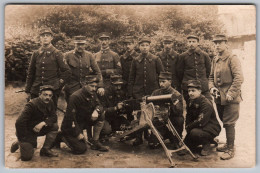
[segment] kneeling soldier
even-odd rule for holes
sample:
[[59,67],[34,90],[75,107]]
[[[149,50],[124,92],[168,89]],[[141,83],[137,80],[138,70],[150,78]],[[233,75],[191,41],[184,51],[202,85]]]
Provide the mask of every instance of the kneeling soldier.
[[[177,131],[181,138],[182,136],[184,120],[183,113],[183,108],[182,97],[180,93],[178,91],[171,87],[172,81],[172,73],[168,72],[161,72],[159,76],[159,81],[160,89],[155,90],[152,94],[152,96],[161,95],[172,94],[172,102],[170,105],[170,114],[169,118],[171,122]],[[169,131],[165,125],[159,122],[153,122],[155,126],[159,131],[161,134],[165,139],[169,138],[172,144],[174,149],[179,148],[178,144],[179,142],[177,138],[173,136],[173,134]],[[158,141],[156,137],[152,134],[150,137],[149,142],[149,147],[153,149],[158,147],[156,146],[160,146]],[[162,103],[162,104],[159,105],[161,110],[162,109],[168,109],[168,105]]]
[[213,141],[216,136],[218,136],[221,130],[221,127],[216,117],[216,115],[212,104],[206,97],[201,94],[202,91],[200,82],[196,80],[190,80],[187,85],[188,89],[189,99],[189,105],[187,105],[186,125],[185,129],[186,127],[187,134],[184,140],[185,143],[191,150],[196,148],[199,145],[203,145],[203,148],[201,152],[201,155],[208,155],[208,153],[210,149],[210,142],[214,143]]
[[40,87],[39,97],[33,99],[27,103],[23,111],[17,120],[15,125],[16,127],[16,134],[19,141],[12,144],[11,151],[12,153],[16,151],[20,146],[21,158],[22,161],[27,161],[31,160],[33,156],[34,150],[37,146],[37,137],[46,135],[46,137],[43,146],[40,151],[40,156],[57,157],[58,155],[51,151],[51,146],[52,148],[55,139],[58,132],[57,117],[54,103],[51,98],[52,98],[54,89],[51,85],[45,85]]
[[87,84],[82,88],[73,93],[70,97],[66,112],[61,127],[61,133],[57,137],[56,144],[63,140],[71,149],[74,154],[83,154],[87,149],[84,135],[83,134],[83,130],[88,128],[90,126],[94,126],[93,133],[92,144],[91,149],[95,150],[104,151],[108,151],[108,148],[102,145],[99,141],[99,136],[104,124],[104,117],[103,108],[101,105],[96,93],[98,82],[98,77],[94,75],[86,76],[86,80]]

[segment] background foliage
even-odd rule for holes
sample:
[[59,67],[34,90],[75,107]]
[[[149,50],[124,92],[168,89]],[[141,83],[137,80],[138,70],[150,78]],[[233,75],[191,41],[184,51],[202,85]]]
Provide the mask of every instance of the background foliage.
[[51,27],[54,33],[53,45],[57,48],[64,52],[68,51],[74,48],[72,40],[73,36],[78,35],[85,35],[88,39],[88,45],[85,49],[94,53],[99,51],[98,34],[101,32],[109,32],[112,37],[111,48],[120,55],[124,53],[124,48],[121,41],[124,36],[131,35],[137,39],[144,35],[152,37],[152,48],[151,52],[154,53],[162,49],[161,37],[165,34],[169,34],[175,36],[174,49],[181,53],[187,49],[186,42],[186,36],[190,34],[195,34],[199,36],[201,40],[200,44],[201,48],[210,53],[212,52],[212,43],[210,41],[215,34],[221,32],[222,24],[218,21],[217,10],[217,6],[199,5],[201,6],[181,5],[148,5],[150,6],[141,5],[80,5],[7,5],[5,12],[5,63],[6,67],[5,71],[6,81],[25,81],[29,60],[33,51],[39,48],[38,30],[42,27]]

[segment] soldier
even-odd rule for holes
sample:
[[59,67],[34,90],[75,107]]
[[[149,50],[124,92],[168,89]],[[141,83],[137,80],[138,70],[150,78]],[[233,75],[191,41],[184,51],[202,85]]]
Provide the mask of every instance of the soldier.
[[28,98],[34,99],[32,98],[38,97],[39,91],[40,86],[45,85],[52,85],[54,88],[53,96],[52,98],[56,108],[57,106],[58,98],[62,87],[64,86],[66,80],[70,77],[71,73],[62,53],[58,49],[54,48],[51,42],[53,38],[53,33],[49,28],[45,28],[40,30],[40,34],[41,48],[33,53],[31,59],[27,74],[25,91],[28,95]]
[[[177,89],[177,85],[178,83],[176,73],[176,65],[178,60],[178,56],[179,56],[177,52],[173,50],[173,40],[172,36],[166,35],[163,38],[163,50],[158,53],[157,54],[157,55],[161,60],[164,67],[164,70],[168,72],[172,73],[172,84],[170,85],[176,89]],[[178,90],[180,91],[180,87]]]
[[[172,102],[170,106],[170,114],[169,118],[171,122],[177,131],[181,138],[182,136],[184,122],[182,97],[181,95],[178,91],[171,87],[172,79],[172,73],[168,72],[161,72],[159,76],[159,79],[160,89],[155,90],[152,94],[152,96],[171,94],[172,94]],[[152,122],[155,124],[159,125],[160,127],[155,126],[160,133],[164,138],[165,139],[169,138],[171,142],[174,149],[176,149],[180,146],[178,144],[179,142],[177,138],[173,136],[173,134],[169,131],[165,125],[159,122]],[[159,146],[160,146],[159,142],[156,137],[152,134],[150,137],[149,143],[149,147],[153,149],[158,147]],[[159,103],[160,109],[161,110],[166,109],[168,112],[168,105]]]
[[97,96],[96,91],[98,83],[98,77],[94,75],[86,76],[86,85],[82,88],[73,93],[70,97],[69,101],[64,118],[62,122],[61,129],[61,133],[57,136],[56,145],[60,143],[61,141],[65,142],[72,151],[73,154],[83,154],[87,150],[85,138],[83,134],[83,130],[88,128],[88,126],[94,126],[93,130],[93,134],[92,143],[91,149],[95,150],[104,151],[108,151],[108,148],[102,145],[99,141],[99,136],[104,124],[104,115],[103,108]]
[[95,60],[96,60],[99,67],[102,73],[103,79],[104,84],[105,86],[110,85],[110,75],[113,74],[121,74],[121,65],[119,55],[111,50],[110,50],[109,46],[110,42],[110,37],[108,33],[101,33],[99,37],[99,38],[101,45],[101,50],[94,55]]
[[202,86],[202,94],[206,96],[206,98],[212,100],[211,96],[209,92],[208,83],[208,79],[210,72],[211,66],[211,62],[209,57],[208,54],[203,51],[198,47],[199,43],[199,39],[197,36],[191,35],[187,37],[189,49],[185,52],[181,54],[178,60],[177,67],[178,80],[179,80],[177,89],[181,87],[185,101],[188,102],[188,97],[189,99],[187,85],[188,80],[198,80],[201,82]]
[[[151,95],[154,90],[159,88],[159,76],[160,72],[164,71],[164,69],[161,60],[156,56],[150,53],[149,54],[150,44],[151,43],[150,38],[146,37],[142,37],[139,42],[139,46],[141,53],[141,54],[132,61],[130,73],[129,80],[128,94],[133,98],[137,99],[141,99],[142,97],[147,95]],[[139,145],[143,143],[142,134],[141,132],[137,137],[133,144],[134,146]]]
[[[64,90],[65,90],[66,101],[68,102],[69,98],[70,95],[76,91],[84,86],[86,82],[85,80],[85,76],[89,75],[90,73],[94,73],[99,79],[99,86],[102,87],[103,85],[101,72],[96,62],[96,61],[91,53],[85,50],[86,38],[87,37],[81,36],[75,36],[74,39],[75,46],[75,50],[73,50],[65,54],[65,58],[67,63],[71,70],[72,74],[71,78],[65,86]],[[104,89],[99,87],[98,92],[99,93],[104,93]]]
[[[104,97],[101,97],[100,100],[103,106],[104,106],[105,114],[105,119],[106,119],[104,127],[104,133],[107,135],[112,132],[119,131],[121,131],[124,127],[129,125],[130,124],[128,120],[126,119],[130,119],[131,113],[133,113],[125,109],[123,102],[123,101],[127,99],[127,95],[123,88],[122,88],[124,83],[121,75],[115,75],[111,76],[111,83],[112,85],[106,88]],[[124,114],[128,115],[125,118]]]
[[[187,113],[186,118],[185,127],[187,134],[185,137],[184,141],[187,146],[192,150],[196,149],[197,145],[202,145],[203,147],[200,154],[204,156],[208,155],[210,150],[210,145],[211,143],[215,143],[214,140],[215,137],[218,136],[221,130],[221,127],[216,117],[216,115],[212,104],[210,100],[208,100],[205,96],[200,93],[202,93],[200,81],[196,80],[189,80],[187,84],[189,97],[190,101],[188,105],[187,106]],[[183,152],[179,152],[180,155],[184,154]]]
[[[210,93],[215,96],[215,100],[217,107],[218,112],[220,119],[223,123],[223,127],[225,128],[226,134],[226,144],[217,148],[217,151],[225,153],[221,157],[221,159],[226,160],[233,158],[235,153],[234,143],[235,139],[235,124],[239,117],[239,104],[241,100],[241,86],[244,80],[243,76],[240,62],[236,55],[232,55],[228,49],[227,44],[227,39],[225,35],[216,35],[213,41],[215,44],[216,52],[219,54],[213,59],[211,72],[209,78],[209,83]],[[217,96],[220,95],[220,97]]]
[[122,77],[124,81],[124,87],[125,91],[127,90],[128,86],[128,82],[130,71],[132,60],[138,56],[139,54],[134,50],[135,46],[133,37],[129,37],[131,36],[125,38],[124,43],[126,47],[126,53],[121,56],[120,60],[122,67]]
[[37,137],[46,135],[44,143],[40,151],[40,156],[55,157],[59,156],[57,154],[51,151],[51,147],[52,147],[55,139],[58,132],[57,117],[54,104],[51,98],[53,96],[54,88],[49,85],[45,85],[40,87],[39,97],[33,99],[25,105],[25,107],[21,114],[16,121],[15,125],[16,129],[16,133],[18,140],[12,144],[11,149],[12,153],[16,151],[20,146],[21,160],[24,161],[28,161],[32,159],[34,152],[34,148],[37,148]]

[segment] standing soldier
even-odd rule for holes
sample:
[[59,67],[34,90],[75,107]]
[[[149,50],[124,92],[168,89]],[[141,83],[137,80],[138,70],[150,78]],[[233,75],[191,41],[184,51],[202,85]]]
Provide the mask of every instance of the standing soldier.
[[[184,122],[183,111],[183,106],[182,97],[180,93],[172,87],[171,88],[172,80],[172,73],[168,72],[161,72],[159,76],[159,79],[160,89],[155,90],[152,94],[152,96],[163,95],[172,94],[172,101],[170,105],[170,110],[167,109],[169,109],[167,104],[159,104],[160,108],[160,110],[165,110],[170,111],[169,114],[169,118],[171,122],[177,131],[181,138],[182,136]],[[165,125],[166,124],[162,124],[159,122],[153,122],[153,123],[158,125],[161,126],[157,128],[162,136],[166,139],[169,138],[171,142],[173,148],[175,149],[179,147],[178,143],[180,142],[177,138],[173,136],[173,134],[169,131]],[[153,149],[158,147],[156,146],[160,146],[158,139],[153,135],[151,135],[149,142],[149,147]]]
[[133,37],[129,37],[131,36],[125,38],[124,43],[126,47],[126,51],[124,55],[122,55],[120,60],[122,67],[122,77],[125,83],[124,84],[124,90],[126,91],[128,87],[129,73],[130,75],[131,64],[134,58],[136,58],[139,54],[134,50],[135,46]]
[[[65,54],[65,58],[67,63],[71,70],[72,74],[71,78],[65,86],[64,90],[65,90],[66,101],[68,102],[69,98],[70,95],[79,89],[83,87],[86,83],[85,78],[86,80],[85,76],[89,75],[93,71],[95,75],[99,78],[99,85],[101,86],[103,85],[101,72],[96,62],[96,61],[91,53],[85,50],[86,38],[87,37],[81,36],[75,36],[74,39],[75,46],[75,50],[73,50]],[[103,89],[99,88],[98,92]]]
[[45,85],[52,85],[54,88],[53,96],[52,98],[56,108],[57,106],[58,98],[61,90],[64,85],[66,80],[71,76],[70,70],[64,58],[63,54],[52,45],[51,42],[53,38],[53,33],[49,28],[45,28],[40,30],[40,36],[41,48],[33,53],[31,59],[27,74],[25,92],[28,93],[28,98],[32,99],[38,97],[39,91],[40,86]]
[[[219,54],[213,59],[211,72],[209,78],[209,83],[210,93],[215,96],[215,100],[217,107],[218,112],[220,119],[223,123],[226,133],[226,144],[223,146],[217,148],[217,151],[225,153],[221,157],[221,159],[226,160],[233,158],[235,153],[234,143],[235,139],[235,124],[239,117],[239,104],[241,100],[241,86],[244,80],[243,76],[240,62],[236,55],[231,54],[227,47],[227,39],[225,35],[216,35],[213,41],[215,44],[216,52]],[[220,98],[216,97],[220,94]]]
[[93,75],[88,75],[90,76],[86,76],[86,85],[72,94],[70,97],[69,101],[64,118],[62,122],[61,129],[62,132],[57,136],[56,144],[63,140],[68,146],[72,150],[73,154],[83,154],[87,150],[85,138],[83,134],[83,130],[88,128],[88,126],[94,126],[93,130],[93,134],[92,143],[91,149],[95,150],[104,151],[108,151],[108,149],[99,142],[99,136],[104,124],[104,115],[103,108],[97,96],[96,91],[98,83],[98,77]]
[[[139,56],[135,58],[132,62],[130,73],[129,80],[128,94],[133,98],[137,99],[141,99],[142,97],[147,95],[151,95],[153,91],[159,88],[159,76],[160,72],[164,71],[164,69],[161,60],[156,56],[150,53],[149,54],[150,46],[150,42],[151,44],[150,38],[146,37],[142,37],[139,42],[139,46],[141,53]],[[142,133],[138,135],[137,136],[136,141],[134,141],[133,145],[139,145],[143,143],[142,134]]]
[[[190,97],[190,101],[188,105],[187,106],[187,113],[186,118],[185,127],[187,134],[185,137],[184,141],[187,146],[192,150],[194,150],[200,145],[204,146],[203,147],[201,151],[201,155],[205,156],[209,154],[210,148],[210,144],[213,143],[215,144],[214,139],[217,135],[218,136],[221,130],[221,127],[216,117],[216,115],[212,104],[210,100],[208,100],[205,96],[201,94],[201,85],[199,81],[197,80],[189,80],[187,84],[189,97]],[[180,156],[181,155],[186,153],[180,152]]]
[[208,83],[208,79],[210,72],[211,66],[211,62],[209,57],[207,53],[203,51],[198,47],[199,43],[199,39],[197,36],[191,35],[187,37],[189,49],[185,52],[181,54],[178,60],[177,70],[178,78],[180,81],[179,80],[177,89],[181,87],[183,92],[183,96],[187,104],[189,99],[187,85],[188,80],[198,80],[201,82],[202,88],[202,94],[207,98],[211,100],[212,100],[211,96],[209,92]]
[[21,158],[22,161],[28,161],[32,159],[34,151],[34,148],[37,148],[37,137],[46,135],[44,143],[40,151],[40,156],[55,157],[59,156],[57,154],[51,151],[51,147],[53,146],[56,136],[58,132],[57,117],[54,104],[51,99],[54,90],[52,86],[48,85],[40,86],[40,92],[39,97],[33,99],[27,103],[25,107],[15,124],[18,141],[13,143],[11,149],[12,153],[16,151],[20,146]]
[[94,55],[95,60],[96,60],[99,67],[102,73],[103,79],[104,84],[105,86],[110,84],[110,75],[115,74],[121,74],[121,65],[119,55],[111,50],[110,50],[109,46],[110,42],[110,37],[108,33],[101,33],[99,37],[99,40],[101,44],[101,50]]
[[161,60],[163,64],[164,68],[165,71],[168,72],[172,73],[172,84],[171,84],[174,88],[179,90],[180,92],[180,88],[177,88],[178,80],[177,82],[176,70],[176,66],[178,58],[178,56],[179,56],[177,52],[173,50],[173,40],[172,36],[166,35],[163,38],[163,50],[158,53],[157,54],[157,55]]

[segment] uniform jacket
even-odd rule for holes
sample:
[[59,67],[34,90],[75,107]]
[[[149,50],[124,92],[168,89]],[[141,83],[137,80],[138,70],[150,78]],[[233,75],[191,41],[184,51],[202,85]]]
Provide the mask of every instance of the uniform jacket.
[[173,50],[172,50],[168,53],[167,54],[165,50],[163,50],[156,54],[161,60],[164,67],[164,70],[168,72],[171,72],[172,74],[172,86],[175,88],[177,88],[178,82],[177,77],[176,64],[177,66],[178,56],[179,56],[177,52]]
[[24,142],[30,138],[31,134],[34,133],[33,128],[38,124],[43,121],[45,122],[47,126],[53,126],[54,123],[57,123],[57,119],[56,110],[54,104],[52,100],[47,104],[46,104],[38,97],[34,99],[33,99],[25,105],[25,107],[21,114],[18,118],[15,123],[17,136],[19,141]]
[[51,45],[51,46],[44,50],[43,47],[33,53],[31,59],[27,74],[25,92],[27,93],[32,92],[30,93],[38,94],[39,92],[39,87],[43,85],[52,85],[54,88],[56,90],[60,88],[65,84],[59,84],[59,79],[63,79],[66,83],[71,74],[70,70],[68,66],[65,61],[63,54],[58,50]]
[[201,120],[194,128],[199,128],[212,134],[218,136],[221,130],[221,127],[216,117],[216,115],[212,104],[205,96],[201,95],[200,97],[194,100],[190,100],[189,106],[188,104],[187,106],[186,125],[186,126],[198,119],[199,115],[202,114],[203,114],[203,118]]
[[182,89],[188,91],[187,86],[188,80],[198,80],[201,82],[202,88],[202,92],[207,91],[209,90],[208,85],[208,78],[210,73],[211,67],[211,62],[209,57],[208,54],[203,51],[199,48],[198,47],[193,51],[189,50],[180,55],[177,66],[178,72],[177,71],[179,81],[180,81],[178,85],[181,86]]
[[165,71],[164,70],[161,60],[156,56],[150,53],[148,53],[145,57],[141,54],[136,58],[132,61],[131,69],[130,71],[128,93],[135,98],[141,98],[146,95],[151,95],[154,90],[159,88],[159,82],[158,77],[161,71]]
[[109,49],[105,50],[102,50],[95,54],[94,57],[102,73],[103,78],[106,79],[110,79],[110,75],[113,74],[120,74],[122,73],[120,59],[118,54]]
[[223,52],[222,56],[218,56],[213,59],[211,72],[209,78],[209,86],[210,88],[215,87],[219,89],[221,98],[221,105],[224,105],[228,104],[226,100],[226,96],[227,94],[233,97],[235,99],[229,103],[239,103],[241,100],[241,86],[244,80],[240,62],[237,56],[233,55],[227,50]]
[[132,60],[138,56],[139,55],[134,49],[133,51],[129,52],[131,53],[127,52],[123,55],[121,56],[120,60],[122,68],[122,76],[123,80],[126,82],[126,86],[127,85],[129,77],[131,65],[132,64]]
[[171,104],[171,111],[170,115],[175,117],[177,116],[181,116],[182,118],[183,114],[183,107],[182,96],[178,91],[171,87],[169,87],[169,88],[165,90],[166,89],[159,89],[155,90],[152,94],[152,96],[163,95],[172,94],[172,103],[174,103],[177,99],[178,101],[177,105]]
[[100,114],[98,119],[95,121],[104,121],[102,114],[103,114],[103,108],[96,94],[97,93],[90,93],[88,88],[87,87],[83,87],[75,92],[70,96],[69,102],[67,106],[66,112],[63,120],[62,123],[61,129],[64,134],[69,135],[76,137],[85,129],[87,124],[92,124],[93,122],[91,119],[92,114],[94,110],[98,108],[100,110]]
[[96,74],[98,77],[100,82],[99,83],[100,86],[103,86],[102,77],[101,72],[96,62],[96,61],[91,53],[87,51],[85,51],[81,54],[78,53],[74,50],[65,54],[65,58],[67,63],[71,70],[72,74],[68,82],[65,86],[65,91],[66,91],[70,94],[81,88],[86,84],[85,76],[86,76],[92,73]]

